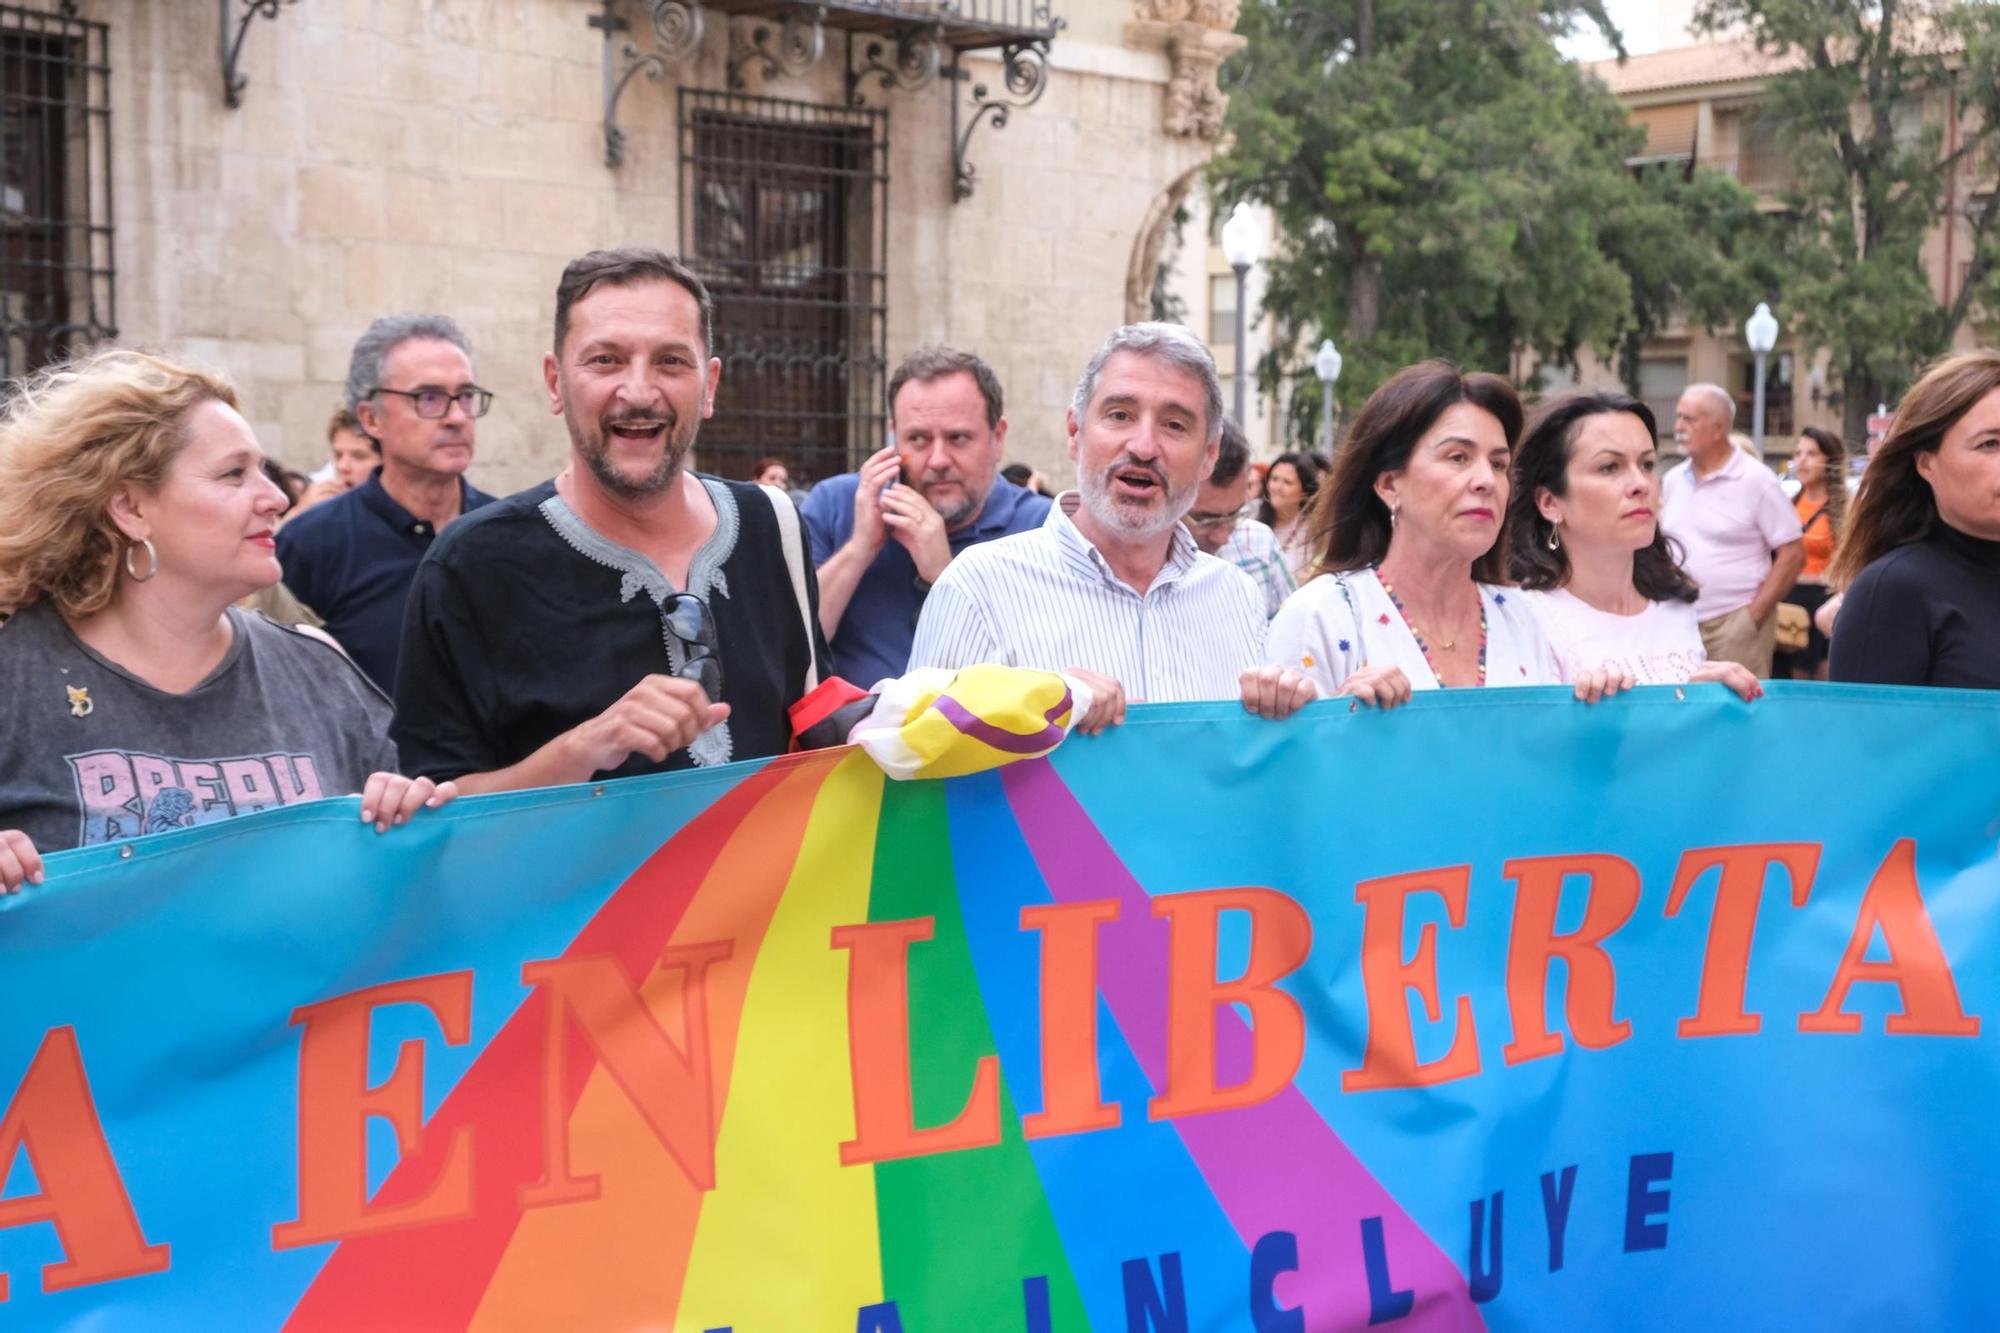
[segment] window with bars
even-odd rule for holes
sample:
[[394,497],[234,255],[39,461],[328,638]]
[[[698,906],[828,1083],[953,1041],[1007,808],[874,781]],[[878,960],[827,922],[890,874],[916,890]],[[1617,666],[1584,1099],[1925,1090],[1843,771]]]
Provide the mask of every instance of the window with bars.
[[1638,366],[1637,385],[1638,395],[1652,411],[1663,446],[1670,451],[1676,448],[1673,442],[1673,421],[1679,398],[1691,381],[1687,354],[1682,352],[1641,357]]
[[702,426],[696,448],[701,468],[721,475],[748,478],[761,457],[784,461],[794,481],[813,481],[850,469],[887,438],[883,391],[886,367],[887,112],[682,89],[680,95],[682,257],[701,274],[716,300],[715,335],[723,372],[714,417]]
[[1785,140],[1786,122],[1772,110],[1752,106],[1744,109],[1737,116],[1738,154],[1735,165],[1735,175],[1744,186],[1761,194],[1781,194],[1791,188],[1794,180],[1791,146]]
[[21,376],[96,341],[115,336],[113,237],[110,161],[108,27],[70,14],[0,3],[0,381]]
[[[1778,351],[1766,357],[1765,428],[1767,452],[1790,454],[1794,429],[1794,357],[1791,351]],[[1736,381],[1735,398],[1738,406],[1735,429],[1747,434],[1751,431],[1754,408],[1755,366],[1754,357],[1744,354],[1731,357],[1732,372]]]
[[1234,272],[1219,274],[1211,274],[1209,278],[1209,310],[1208,343],[1217,355],[1230,357],[1233,368],[1236,308],[1237,282]]

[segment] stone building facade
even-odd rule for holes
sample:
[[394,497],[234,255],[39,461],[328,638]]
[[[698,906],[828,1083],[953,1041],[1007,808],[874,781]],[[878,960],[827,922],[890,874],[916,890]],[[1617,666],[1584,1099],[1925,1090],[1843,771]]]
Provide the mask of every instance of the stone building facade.
[[1117,323],[1145,315],[1168,222],[1212,153],[1222,125],[1215,67],[1237,47],[1235,0],[1033,0],[838,0],[809,10],[734,0],[5,0],[0,3],[0,65],[8,66],[4,204],[11,237],[0,249],[0,321],[10,374],[111,328],[119,342],[193,354],[234,375],[266,450],[297,468],[318,464],[354,338],[377,313],[434,310],[459,318],[476,345],[479,380],[497,393],[473,476],[502,492],[548,476],[567,450],[540,381],[561,265],[591,247],[649,243],[683,254],[717,287],[725,371],[718,412],[697,446],[701,466],[741,476],[766,452],[810,478],[842,469],[881,439],[885,370],[915,345],[939,340],[978,350],[994,364],[1007,391],[1011,456],[1066,476],[1062,413],[1086,357]]

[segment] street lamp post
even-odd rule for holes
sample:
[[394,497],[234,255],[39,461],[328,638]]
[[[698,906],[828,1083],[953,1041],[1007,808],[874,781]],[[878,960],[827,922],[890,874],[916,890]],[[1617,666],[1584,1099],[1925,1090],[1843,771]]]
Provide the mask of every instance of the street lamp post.
[[1234,408],[1238,425],[1247,428],[1247,277],[1261,255],[1262,230],[1248,203],[1238,202],[1222,228],[1222,246],[1236,278]]
[[1753,425],[1752,437],[1758,456],[1763,454],[1766,412],[1766,359],[1775,346],[1779,331],[1779,326],[1767,303],[1760,302],[1744,327],[1746,342],[1754,358]]
[[1324,451],[1328,459],[1332,457],[1334,446],[1334,414],[1335,410],[1334,387],[1342,369],[1343,359],[1331,338],[1325,338],[1316,353],[1314,366],[1322,387]]

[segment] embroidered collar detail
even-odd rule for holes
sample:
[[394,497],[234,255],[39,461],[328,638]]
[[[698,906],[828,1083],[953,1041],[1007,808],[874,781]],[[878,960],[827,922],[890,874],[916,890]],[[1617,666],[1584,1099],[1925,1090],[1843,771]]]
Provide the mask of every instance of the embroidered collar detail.
[[[559,494],[552,494],[539,506],[540,512],[567,544],[587,558],[621,573],[620,601],[627,601],[644,589],[658,606],[677,590],[650,557],[603,536],[579,517]],[[723,567],[735,547],[739,532],[739,516],[734,495],[725,485],[708,477],[698,477],[712,502],[717,516],[715,531],[691,559],[686,591],[706,599],[730,596]]]
[[[537,508],[559,537],[581,555],[620,574],[619,599],[622,605],[644,591],[657,609],[663,608],[667,599],[678,591],[650,557],[605,537],[576,514],[559,494],[552,494]],[[739,535],[739,514],[733,493],[722,483],[706,476],[698,476],[716,511],[716,529],[690,560],[687,590],[713,607],[716,599],[730,597],[724,565],[733,552]],[[701,734],[688,748],[691,760],[700,767],[730,763],[734,742],[727,720]],[[661,618],[661,634],[670,675],[686,665],[685,650]]]

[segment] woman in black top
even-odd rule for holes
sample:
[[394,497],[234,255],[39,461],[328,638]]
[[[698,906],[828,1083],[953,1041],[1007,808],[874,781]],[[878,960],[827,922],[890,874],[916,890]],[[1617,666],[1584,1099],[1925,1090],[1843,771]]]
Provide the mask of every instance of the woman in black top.
[[1831,677],[1841,681],[2000,689],[2000,352],[1980,351],[1949,356],[1929,370],[1902,401],[1887,435],[1868,467],[1832,572],[1833,583],[1847,587],[1832,643]]

